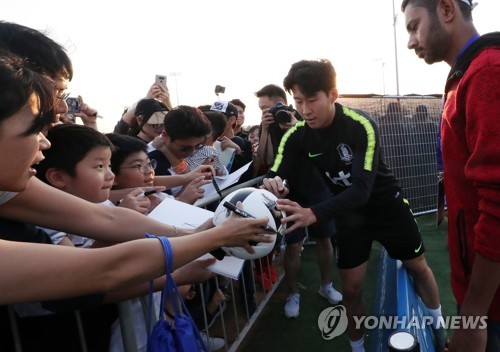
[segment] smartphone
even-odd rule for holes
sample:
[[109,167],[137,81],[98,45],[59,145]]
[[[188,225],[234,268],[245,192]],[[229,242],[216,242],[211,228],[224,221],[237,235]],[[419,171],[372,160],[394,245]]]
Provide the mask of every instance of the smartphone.
[[80,104],[78,98],[70,97],[69,96],[66,100],[66,102],[68,106],[68,110],[67,114],[69,114],[80,113],[81,111]]
[[155,83],[158,85],[165,87],[167,86],[167,77],[164,75],[156,75],[155,78]]

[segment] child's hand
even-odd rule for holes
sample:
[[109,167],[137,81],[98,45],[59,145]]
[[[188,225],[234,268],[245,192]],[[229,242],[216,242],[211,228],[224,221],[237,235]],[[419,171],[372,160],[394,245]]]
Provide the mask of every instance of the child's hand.
[[182,201],[189,204],[193,204],[196,200],[203,197],[205,190],[200,187],[212,181],[206,180],[203,176],[193,180],[187,185],[183,187],[183,189],[178,196],[176,200]]
[[128,208],[139,212],[146,215],[149,211],[151,206],[151,202],[148,197],[143,195],[144,190],[137,188],[129,193],[122,199],[118,202],[117,206]]
[[215,171],[212,165],[208,164],[203,164],[198,166],[187,174],[188,178],[190,182],[195,179],[201,176],[202,176],[207,180],[211,180],[212,175],[216,172]]
[[147,196],[149,199],[151,203],[149,210],[150,213],[157,205],[159,205],[162,201],[162,199],[158,196],[156,194],[152,194]]
[[210,314],[214,314],[215,312],[225,299],[225,297],[223,293],[219,288],[213,295],[210,301],[207,305],[207,310]]

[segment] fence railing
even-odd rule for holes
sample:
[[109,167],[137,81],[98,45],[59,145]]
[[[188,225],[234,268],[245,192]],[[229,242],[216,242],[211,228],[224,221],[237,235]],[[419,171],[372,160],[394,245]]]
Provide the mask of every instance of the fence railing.
[[415,215],[435,211],[436,207],[438,175],[436,165],[436,145],[442,101],[440,95],[422,96],[411,95],[407,96],[350,95],[341,95],[338,101],[345,106],[362,110],[366,112],[375,119],[379,126],[382,150],[384,158],[396,175]]
[[[225,341],[219,350],[236,351],[242,342],[275,290],[283,276],[279,260],[273,261],[274,252],[270,255],[257,260],[246,260],[239,280],[232,280],[222,277],[215,277],[208,285],[212,287],[207,289],[207,283],[198,284],[198,290],[200,297],[203,325],[199,327],[209,346],[214,350],[215,342]],[[131,319],[130,301],[119,303],[120,325],[126,333],[122,334],[125,352],[134,352],[138,351],[133,330],[130,325]],[[226,297],[225,303],[219,306],[220,313],[212,324],[207,312],[207,303],[211,298],[205,296],[215,290],[222,289]],[[195,205],[200,207],[214,209],[221,199],[216,193],[196,201]],[[240,188],[256,186],[264,178],[261,176],[221,191],[223,197]],[[276,275],[276,280],[269,286],[264,285],[264,272],[266,277],[271,277],[271,269]],[[147,300],[143,300],[143,306],[147,305]]]
[[[371,335],[370,352],[383,352],[387,351],[388,339],[392,332],[397,331],[406,331],[412,333],[417,339],[419,343],[421,352],[435,352],[433,336],[430,325],[421,326],[417,323],[425,321],[423,317],[429,315],[428,311],[415,290],[412,279],[400,261],[390,258],[384,249],[380,256],[377,277],[377,292],[374,303],[374,316],[380,320],[384,319],[385,323],[381,323],[381,328],[373,329]],[[397,324],[390,318],[397,318]]]

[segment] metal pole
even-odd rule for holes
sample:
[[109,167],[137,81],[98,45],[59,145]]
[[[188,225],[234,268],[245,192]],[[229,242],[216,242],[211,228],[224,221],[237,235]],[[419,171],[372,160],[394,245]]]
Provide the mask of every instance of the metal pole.
[[169,73],[169,76],[174,77],[175,81],[176,96],[177,104],[175,105],[179,106],[179,95],[178,86],[177,77],[180,76],[180,72],[173,72]]
[[395,11],[394,0],[392,1],[393,7],[393,25],[394,41],[395,59],[396,79],[396,92],[398,96],[400,95],[399,88],[399,81],[398,62],[397,44],[396,27],[397,17]]

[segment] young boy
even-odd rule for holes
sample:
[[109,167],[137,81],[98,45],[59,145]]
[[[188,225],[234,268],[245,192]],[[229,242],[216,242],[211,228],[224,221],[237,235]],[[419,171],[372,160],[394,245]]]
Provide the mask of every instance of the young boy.
[[[154,186],[155,176],[154,168],[156,163],[148,159],[147,150],[147,144],[143,141],[134,137],[110,133],[105,135],[111,142],[114,147],[111,158],[111,169],[115,176],[114,183],[112,189],[126,189],[146,187],[149,188]],[[147,211],[150,212],[164,199],[170,196],[165,193],[157,192],[147,197],[151,200],[151,204]],[[129,206],[128,203],[134,200],[130,193],[120,201],[120,205]]]
[[217,176],[227,176],[229,173],[227,169],[220,159],[220,152],[214,148],[214,144],[217,139],[223,135],[226,126],[227,120],[226,116],[222,113],[215,111],[208,110],[203,112],[211,124],[211,133],[206,138],[205,146],[195,151],[194,154],[185,159],[191,171],[200,165],[212,165]]
[[[107,199],[111,189],[119,185],[123,188],[137,188],[127,195],[117,206],[126,207],[142,213],[149,213],[166,195],[162,196],[155,194],[144,196],[141,187],[153,187],[154,171],[146,153],[147,145],[139,139],[129,136],[110,135],[112,140],[100,132],[84,126],[72,124],[56,126],[49,130],[47,137],[53,147],[45,153],[46,158],[37,165],[37,176],[43,181],[61,190],[94,203],[99,203],[109,206],[116,206]],[[92,239],[45,228],[54,243],[85,248],[94,247],[100,245]],[[137,343],[139,348],[145,348],[147,341],[147,337],[142,312],[142,308],[138,299],[133,299],[132,304]],[[110,320],[107,328],[111,327],[109,339],[111,351],[122,351],[122,342],[118,320]],[[155,302],[158,310],[161,293],[155,293]],[[115,169],[118,175],[115,179]]]
[[[114,183],[115,177],[111,169],[111,157],[114,147],[110,140],[100,132],[84,126],[73,124],[58,125],[49,130],[47,137],[52,145],[45,155],[45,159],[36,166],[38,178],[56,188],[93,203],[102,203],[106,205],[113,205],[108,199],[110,191]],[[148,212],[151,205],[150,196],[144,198],[142,190],[135,190],[128,195],[126,201],[119,205],[144,213]],[[68,239],[76,246],[87,248],[94,244],[94,240],[79,236],[48,230],[55,244],[71,244]]]

